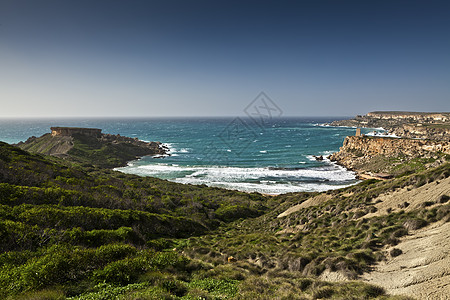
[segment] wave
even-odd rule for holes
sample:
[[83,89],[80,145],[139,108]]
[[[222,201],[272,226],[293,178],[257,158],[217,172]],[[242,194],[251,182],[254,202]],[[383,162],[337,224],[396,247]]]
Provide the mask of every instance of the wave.
[[355,129],[359,127],[353,126],[349,126],[335,125],[331,125],[326,123],[320,124],[321,123],[317,123],[315,124],[314,125],[314,126],[319,127],[324,127],[341,128],[350,128]]
[[159,157],[174,156],[179,156],[179,153],[188,153],[193,149],[188,148],[184,148],[178,149],[174,146],[174,143],[163,143],[162,146],[167,149],[167,154],[163,155],[157,155],[158,159]]
[[320,167],[308,168],[294,168],[296,169],[283,168],[255,167],[257,168],[239,167],[209,166],[184,166],[160,163],[149,165],[131,165],[121,168],[117,168],[117,170],[138,175],[165,178],[175,182],[187,184],[205,184],[209,186],[220,187],[239,190],[249,192],[258,192],[270,194],[277,194],[290,192],[309,191],[322,191],[344,187],[356,183],[356,178],[355,173],[337,165],[329,164]]
[[382,132],[372,131],[374,132],[370,132],[366,134],[367,136],[382,137],[401,138],[400,137],[394,134],[390,134],[387,132]]

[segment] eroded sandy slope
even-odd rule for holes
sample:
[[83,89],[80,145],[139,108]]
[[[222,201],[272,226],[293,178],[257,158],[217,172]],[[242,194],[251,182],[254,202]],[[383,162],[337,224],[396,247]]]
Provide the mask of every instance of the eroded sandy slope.
[[450,222],[444,223],[440,222],[429,226],[410,235],[404,238],[395,248],[401,249],[403,253],[397,257],[391,258],[375,266],[374,271],[363,276],[363,280],[367,281],[370,283],[384,287],[388,293],[407,295],[419,299],[450,299]]

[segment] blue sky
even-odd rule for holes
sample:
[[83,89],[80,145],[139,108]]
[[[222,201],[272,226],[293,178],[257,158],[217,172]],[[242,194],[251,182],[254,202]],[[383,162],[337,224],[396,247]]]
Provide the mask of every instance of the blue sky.
[[450,111],[450,1],[228,1],[170,1],[61,0],[46,1],[0,0],[0,117],[88,117],[229,116],[242,115],[245,108],[262,90],[272,98],[287,116],[349,116],[375,110]]

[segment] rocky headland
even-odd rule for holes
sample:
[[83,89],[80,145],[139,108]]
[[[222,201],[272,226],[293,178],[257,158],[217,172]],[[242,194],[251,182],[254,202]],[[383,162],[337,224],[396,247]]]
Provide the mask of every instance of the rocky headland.
[[363,116],[358,116],[354,119],[331,122],[329,126],[345,126],[375,128],[381,127],[397,137],[366,136],[357,131],[355,136],[348,136],[344,141],[340,151],[330,155],[330,159],[347,168],[356,171],[361,179],[385,179],[405,173],[416,171],[417,168],[428,168],[437,166],[445,162],[450,156],[450,113],[418,113],[396,112],[373,112]]
[[436,140],[443,141],[450,141],[450,113],[403,112],[387,111],[383,112],[371,112],[364,115],[359,115],[352,119],[335,121],[327,124],[331,126],[344,126],[370,128],[383,128],[389,132],[389,134],[407,138],[415,138]]
[[411,139],[405,138],[377,137],[367,136],[347,136],[340,151],[333,154],[328,158],[349,169],[356,171],[361,179],[368,179],[373,178],[384,179],[399,175],[404,172],[409,172],[414,170],[417,164],[423,165],[427,168],[437,166],[446,161],[446,157],[450,157],[450,142],[444,141]]
[[107,134],[102,133],[101,129],[93,128],[63,127],[52,127],[51,132],[38,137],[32,136],[25,141],[17,144],[18,147],[32,153],[36,153],[58,157],[71,161],[88,165],[98,166],[110,168],[124,166],[129,161],[148,155],[164,155],[168,153],[168,149],[164,147],[161,142],[145,142],[136,138],[132,138],[119,135]]

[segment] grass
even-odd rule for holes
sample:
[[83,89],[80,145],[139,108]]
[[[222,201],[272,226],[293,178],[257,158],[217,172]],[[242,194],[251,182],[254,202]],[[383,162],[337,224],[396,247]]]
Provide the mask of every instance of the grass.
[[[344,298],[351,294],[357,299],[401,299],[387,295],[383,289],[357,281],[338,283],[322,282],[318,277],[325,271],[338,272],[353,280],[385,257],[384,248],[398,244],[399,239],[411,231],[440,220],[450,220],[450,207],[448,195],[443,195],[417,210],[392,212],[366,219],[367,214],[375,211],[374,200],[378,195],[406,187],[412,188],[447,178],[450,174],[450,164],[384,181],[370,180],[344,189],[326,192],[330,199],[318,205],[305,208],[281,218],[276,217],[288,208],[316,196],[320,193],[297,193],[268,197],[256,193],[250,194],[200,186],[181,185],[153,178],[143,178],[94,167],[85,167],[65,161],[31,154],[0,142],[0,297],[14,299],[239,299],[299,299]],[[401,255],[398,251],[392,252],[390,256]]]

